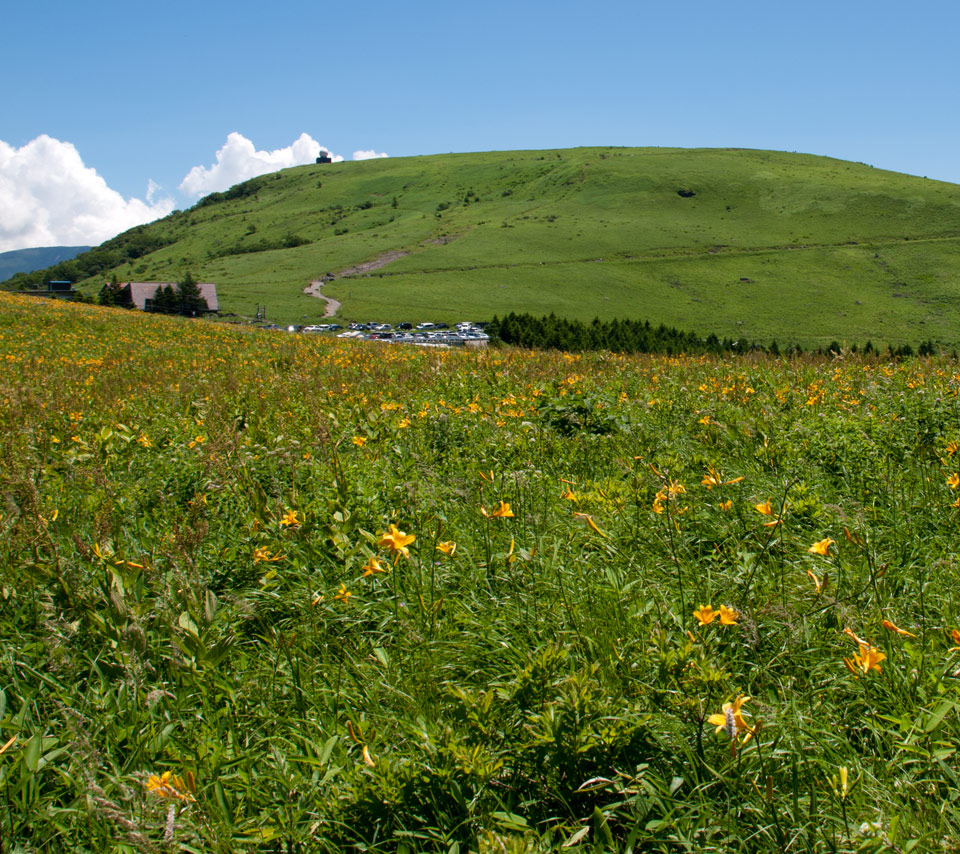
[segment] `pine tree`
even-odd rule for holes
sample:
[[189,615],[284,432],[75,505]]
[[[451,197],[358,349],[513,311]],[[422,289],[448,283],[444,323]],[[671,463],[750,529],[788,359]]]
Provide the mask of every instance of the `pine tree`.
[[112,280],[104,284],[98,295],[98,304],[102,306],[118,306],[121,302],[121,296],[122,288],[115,273]]
[[183,279],[178,286],[178,305],[180,313],[189,316],[201,314],[209,308],[203,297],[191,272],[187,271]]
[[168,285],[164,285],[155,292],[151,305],[151,311],[165,314],[176,313],[179,305],[179,300],[172,286]]

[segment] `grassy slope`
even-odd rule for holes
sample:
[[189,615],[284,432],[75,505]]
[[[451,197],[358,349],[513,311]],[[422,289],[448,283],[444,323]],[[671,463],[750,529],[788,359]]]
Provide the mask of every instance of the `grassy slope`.
[[[369,276],[347,277],[327,286],[328,294],[343,301],[341,317],[398,320],[481,318],[514,310],[584,318],[629,316],[736,337],[826,343],[832,339],[915,342],[927,338],[954,346],[960,302],[960,187],[821,157],[747,150],[611,149],[445,155],[301,167],[261,178],[255,194],[190,210],[153,225],[178,242],[117,270],[121,278],[175,278],[188,265],[203,279],[217,281],[224,310],[247,314],[265,302],[272,319],[315,319],[324,305],[301,291],[309,280],[397,250],[410,252]],[[296,248],[218,257],[223,250],[292,234],[311,242]],[[696,191],[689,199],[677,195],[678,188]]]
[[[749,852],[753,854],[958,853],[957,746],[960,742],[958,472],[960,376],[956,359],[680,358],[378,347],[308,336],[253,334],[230,326],[0,294],[0,778],[3,851],[115,854],[192,851],[214,854],[464,852]],[[739,749],[705,717],[746,696]],[[414,538],[407,555],[393,554],[385,533],[393,523]],[[737,626],[704,616],[707,603],[739,611]],[[150,775],[171,774],[165,799]],[[188,805],[168,796],[196,788]],[[504,501],[512,515],[489,517]]]

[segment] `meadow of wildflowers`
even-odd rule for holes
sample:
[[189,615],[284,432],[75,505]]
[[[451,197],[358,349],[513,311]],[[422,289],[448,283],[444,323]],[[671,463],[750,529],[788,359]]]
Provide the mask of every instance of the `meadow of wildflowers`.
[[960,365],[945,359],[909,360],[633,357],[504,351],[433,351],[243,332],[221,326],[0,295],[0,851],[551,851],[959,851],[957,748],[960,731],[960,611],[957,590],[960,508]]

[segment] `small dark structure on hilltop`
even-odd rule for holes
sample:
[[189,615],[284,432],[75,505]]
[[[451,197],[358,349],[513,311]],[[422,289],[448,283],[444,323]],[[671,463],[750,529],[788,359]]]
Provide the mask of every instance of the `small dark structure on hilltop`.
[[327,164],[332,163],[332,159],[329,153],[325,150],[321,150],[319,155],[316,159],[316,164]]
[[73,289],[72,282],[68,281],[53,280],[46,283],[45,287],[26,289],[18,292],[23,295],[45,297],[57,299],[74,300],[79,296],[79,292]]

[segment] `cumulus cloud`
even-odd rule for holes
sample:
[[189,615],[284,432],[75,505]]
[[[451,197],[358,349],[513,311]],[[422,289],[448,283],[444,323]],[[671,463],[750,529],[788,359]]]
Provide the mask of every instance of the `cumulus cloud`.
[[73,144],[42,135],[20,148],[15,148],[0,139],[0,251],[55,245],[96,245],[129,228],[164,216],[173,210],[174,202],[168,198],[157,198],[159,187],[151,181],[145,199],[125,199],[108,185],[95,169],[85,166]]
[[[229,134],[225,143],[216,153],[216,162],[208,167],[194,166],[178,187],[185,195],[197,197],[216,191],[221,191],[248,179],[285,168],[313,163],[321,150],[330,151],[304,132],[290,146],[272,151],[256,150],[253,143],[237,131]],[[341,162],[343,157],[330,154],[334,162]]]
[[[194,166],[179,185],[179,190],[188,196],[197,197],[216,191],[223,191],[236,184],[257,176],[290,167],[314,163],[321,150],[327,152],[334,162],[342,162],[345,158],[331,153],[329,148],[320,144],[305,132],[289,146],[271,151],[257,150],[251,141],[238,132],[232,132],[215,156],[216,162],[209,166]],[[372,149],[355,151],[352,156],[355,161],[388,157],[387,153],[380,153]]]
[[358,150],[353,153],[353,160],[357,161],[380,158],[387,158],[389,155],[385,153],[379,153],[372,149],[370,150]]

